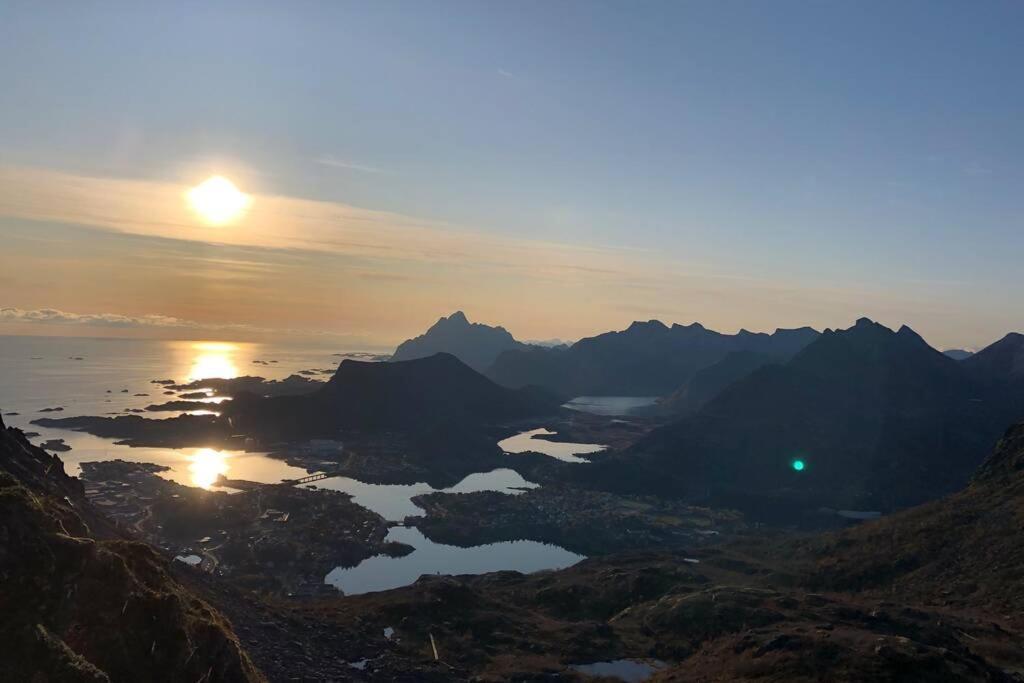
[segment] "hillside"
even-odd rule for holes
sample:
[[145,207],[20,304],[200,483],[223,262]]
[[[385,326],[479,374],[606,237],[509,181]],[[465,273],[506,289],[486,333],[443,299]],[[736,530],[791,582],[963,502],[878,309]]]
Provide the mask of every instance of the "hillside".
[[717,363],[732,352],[752,352],[766,355],[777,361],[786,360],[816,338],[818,333],[812,329],[778,330],[774,334],[754,333],[743,330],[733,336],[706,329],[698,323],[685,326],[674,324],[670,327],[656,320],[645,322],[635,322],[627,329],[582,339],[566,349],[533,349],[506,351],[499,356],[487,374],[501,385],[516,387],[534,384],[569,396],[588,395],[658,396],[671,394],[702,369]]
[[1024,534],[1024,421],[1010,428],[964,490],[940,500],[863,525],[810,544],[808,550],[817,557],[818,567],[811,584],[832,590],[880,591],[899,595],[903,599],[975,609],[985,608],[996,614],[1006,615],[1019,627],[1024,627],[1021,607],[1024,603]]
[[961,364],[932,349],[908,327],[896,332],[863,318],[848,330],[828,331],[784,365],[765,366],[735,383],[694,414],[652,432],[626,456],[601,463],[587,476],[615,485],[653,486],[676,495],[710,498],[720,504],[743,506],[762,515],[820,508],[887,511],[931,500],[960,488],[992,447],[1005,426],[1024,411],[1024,396],[1005,384],[977,381]]
[[1024,382],[1024,335],[1017,333],[1009,333],[1001,339],[985,348],[963,361],[964,367],[970,372],[979,378],[999,380],[1007,379]]
[[0,642],[4,642],[4,673],[8,680],[39,681],[176,681],[187,680],[262,681],[224,617],[172,578],[167,560],[143,544],[124,540],[84,498],[80,482],[65,475],[60,460],[29,444],[18,430],[4,428],[0,421],[0,575],[4,576],[0,598]]
[[515,340],[513,336],[502,327],[493,327],[479,323],[470,323],[462,311],[457,311],[449,316],[441,318],[423,334],[403,342],[397,348],[390,361],[402,361],[428,357],[438,353],[447,353],[453,355],[474,369],[482,371],[491,365],[501,352],[516,349],[527,349],[526,345]]
[[776,357],[763,353],[747,351],[739,351],[730,353],[714,364],[699,370],[670,395],[658,402],[656,409],[659,414],[680,416],[693,413],[737,381],[751,374],[757,369],[780,361]]

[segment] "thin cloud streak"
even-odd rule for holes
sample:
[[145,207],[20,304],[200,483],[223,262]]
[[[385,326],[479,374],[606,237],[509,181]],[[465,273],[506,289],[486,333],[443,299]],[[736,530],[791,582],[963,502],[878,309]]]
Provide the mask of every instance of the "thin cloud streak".
[[373,174],[388,174],[389,171],[375,167],[351,162],[340,159],[328,155],[322,156],[313,161],[318,164],[330,167]]
[[264,334],[279,335],[298,334],[309,336],[348,338],[356,335],[335,332],[264,327],[241,323],[206,323],[157,314],[134,316],[111,313],[75,313],[52,308],[32,309],[23,309],[15,307],[0,308],[0,331],[5,323],[25,323],[46,325],[133,329],[157,328],[162,329],[177,329],[193,332],[226,332],[248,334]]

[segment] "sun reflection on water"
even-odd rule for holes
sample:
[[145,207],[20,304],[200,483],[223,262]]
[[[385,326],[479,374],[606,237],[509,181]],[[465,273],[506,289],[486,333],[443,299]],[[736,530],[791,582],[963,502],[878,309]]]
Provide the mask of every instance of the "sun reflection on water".
[[195,342],[191,344],[191,349],[194,353],[187,379],[191,381],[213,378],[221,378],[230,379],[239,376],[239,371],[236,359],[239,349],[238,345],[226,342]]
[[188,467],[191,477],[192,485],[209,490],[216,482],[220,475],[226,475],[229,470],[228,456],[221,452],[208,448],[201,448],[188,457],[189,463]]

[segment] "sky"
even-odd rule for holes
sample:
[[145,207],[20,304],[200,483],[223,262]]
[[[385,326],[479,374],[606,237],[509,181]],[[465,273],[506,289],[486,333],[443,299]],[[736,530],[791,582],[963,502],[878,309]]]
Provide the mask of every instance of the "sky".
[[[648,319],[702,324],[724,332],[801,326],[846,327],[863,314],[891,326],[907,323],[937,347],[979,348],[1024,325],[1024,191],[1023,3],[1016,2],[535,2],[529,1],[46,3],[4,1],[0,10],[0,334],[76,334],[181,338],[320,338],[344,347],[392,345],[458,308],[474,320],[503,325],[521,339],[574,339]],[[249,209],[226,225],[210,225],[188,205],[184,193],[213,174],[228,178],[250,197]]]

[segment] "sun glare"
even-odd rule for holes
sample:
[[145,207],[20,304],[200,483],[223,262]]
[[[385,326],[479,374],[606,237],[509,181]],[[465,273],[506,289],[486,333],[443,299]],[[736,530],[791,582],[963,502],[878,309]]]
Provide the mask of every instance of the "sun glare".
[[238,376],[239,372],[235,359],[235,354],[238,350],[237,346],[231,343],[215,342],[198,342],[191,345],[195,353],[193,357],[188,375],[190,381],[214,378],[232,379]]
[[219,476],[228,473],[227,455],[209,448],[202,448],[189,457],[190,463],[188,467],[193,485],[207,490],[215,484]]
[[242,192],[229,180],[221,176],[213,176],[190,190],[186,194],[187,201],[192,209],[206,222],[213,225],[222,225],[240,216],[251,205],[251,198]]

